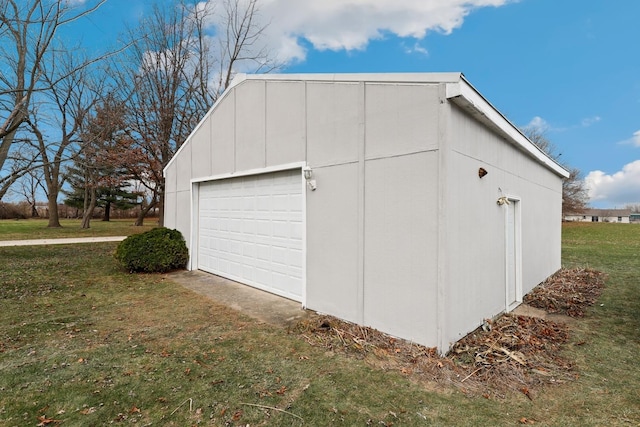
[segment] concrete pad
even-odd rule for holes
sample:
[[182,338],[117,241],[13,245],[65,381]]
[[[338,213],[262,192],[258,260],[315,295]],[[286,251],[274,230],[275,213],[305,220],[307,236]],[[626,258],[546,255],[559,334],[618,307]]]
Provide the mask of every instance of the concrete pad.
[[218,276],[198,270],[192,271],[180,271],[169,273],[166,277],[172,281],[257,320],[277,326],[286,327],[294,324],[298,321],[309,316],[311,312],[303,309],[301,303],[291,300]]
[[0,247],[23,246],[45,245],[64,244],[90,243],[111,242],[118,242],[123,240],[128,236],[106,236],[102,237],[71,238],[34,239],[26,240],[0,241]]

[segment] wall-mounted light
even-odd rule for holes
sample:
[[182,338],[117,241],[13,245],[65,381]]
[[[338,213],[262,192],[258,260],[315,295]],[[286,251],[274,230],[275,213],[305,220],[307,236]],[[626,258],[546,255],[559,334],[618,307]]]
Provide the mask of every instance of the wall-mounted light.
[[497,200],[497,204],[501,206],[506,204],[507,205],[511,204],[508,198],[509,197],[504,196],[502,197],[501,197]]
[[313,173],[312,169],[308,166],[303,167],[303,174],[306,181],[308,187],[311,191],[315,191],[317,187],[315,179],[313,179]]

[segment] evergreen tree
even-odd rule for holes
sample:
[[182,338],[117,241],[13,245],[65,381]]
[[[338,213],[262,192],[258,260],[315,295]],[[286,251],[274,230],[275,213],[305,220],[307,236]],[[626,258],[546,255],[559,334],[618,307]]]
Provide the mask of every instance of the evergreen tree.
[[112,97],[108,95],[100,105],[96,107],[94,115],[88,118],[82,134],[82,144],[72,167],[68,169],[68,181],[72,190],[67,192],[68,197],[65,203],[72,206],[77,205],[82,201],[83,215],[82,228],[89,228],[91,218],[96,207],[103,207],[105,212],[104,220],[109,221],[111,207],[126,209],[133,207],[138,203],[139,194],[131,189],[132,177],[126,166],[128,156],[127,151],[127,137],[123,120],[123,106]]

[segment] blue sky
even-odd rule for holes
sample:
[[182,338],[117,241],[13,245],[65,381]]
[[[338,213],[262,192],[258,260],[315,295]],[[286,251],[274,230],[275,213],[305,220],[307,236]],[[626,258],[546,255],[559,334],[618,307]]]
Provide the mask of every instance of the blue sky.
[[[635,45],[640,39],[640,28],[637,24],[640,8],[637,0],[428,0],[262,0],[260,19],[270,23],[263,42],[287,64],[280,72],[295,73],[320,72],[428,72],[461,71],[482,94],[517,126],[538,126],[561,152],[561,161],[582,171],[591,190],[591,205],[598,207],[623,207],[627,204],[640,204],[640,61]],[[91,47],[114,46],[124,23],[135,25],[140,16],[148,11],[151,0],[110,0],[77,28],[75,34]]]

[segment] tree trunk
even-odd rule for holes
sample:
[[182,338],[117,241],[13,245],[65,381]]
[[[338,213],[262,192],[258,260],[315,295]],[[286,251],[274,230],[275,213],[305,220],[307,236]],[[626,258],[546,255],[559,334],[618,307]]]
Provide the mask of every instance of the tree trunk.
[[107,201],[104,210],[104,215],[102,221],[110,222],[110,214],[111,202],[109,201]]
[[161,191],[159,195],[159,210],[158,223],[160,227],[164,227],[164,203],[165,197],[164,190],[164,186],[162,186]]
[[94,210],[96,205],[96,192],[93,188],[90,192],[90,198],[89,203],[87,207],[84,211],[81,226],[82,229],[86,229],[90,228],[90,221],[93,215]]
[[36,204],[34,203],[32,204],[31,205],[31,216],[32,218],[36,218],[39,217],[38,210],[37,212]]
[[137,226],[143,226],[144,224],[144,219],[148,212],[157,205],[157,201],[154,199],[148,206],[141,208],[141,209],[140,213],[139,213],[134,225]]
[[59,220],[59,215],[57,203],[58,195],[58,191],[51,191],[54,189],[50,189],[47,198],[48,198],[48,202],[49,218],[47,227],[52,228],[57,228],[61,227]]

